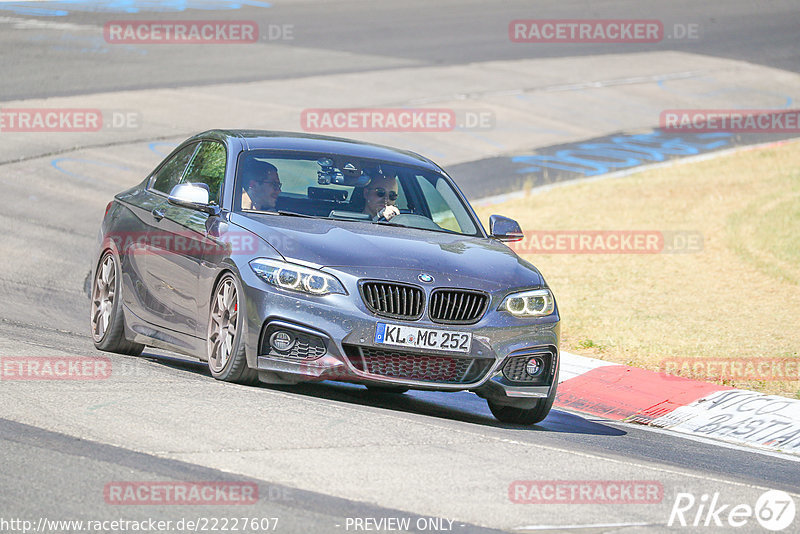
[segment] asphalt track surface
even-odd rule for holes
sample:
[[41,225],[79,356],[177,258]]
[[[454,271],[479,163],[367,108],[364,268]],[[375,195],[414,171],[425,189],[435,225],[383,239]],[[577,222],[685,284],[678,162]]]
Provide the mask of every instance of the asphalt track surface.
[[[64,36],[60,42],[39,41],[27,31],[7,31],[13,22],[0,22],[4,27],[0,37],[2,51],[0,93],[4,100],[115,90],[185,86],[229,82],[292,78],[301,76],[371,70],[407,65],[453,65],[494,60],[598,55],[623,51],[631,53],[647,50],[677,50],[748,61],[800,73],[800,51],[796,43],[800,14],[795,1],[752,2],[745,0],[700,3],[689,0],[670,2],[638,2],[631,0],[596,2],[572,0],[553,2],[506,1],[502,2],[413,0],[380,2],[351,1],[335,2],[276,2],[268,9],[246,7],[236,10],[208,11],[197,10],[126,13],[92,13],[67,5],[70,15],[58,18],[58,22],[101,27],[107,20],[200,19],[215,18],[258,21],[263,36],[260,46],[239,48],[234,55],[225,48],[198,53],[191,47],[113,47],[79,31]],[[663,22],[668,37],[675,24],[700,24],[698,39],[668,39],[656,44],[543,44],[530,47],[510,42],[508,35],[509,20],[534,19],[657,19]],[[24,11],[14,1],[0,3],[0,17],[19,18]],[[269,37],[269,26],[292,25],[292,40]],[[304,49],[343,53],[294,55]],[[153,2],[108,2],[112,4],[157,4]],[[386,80],[389,85],[403,80]],[[361,55],[355,62],[350,54]]]
[[[719,496],[726,504],[753,503],[767,488],[800,494],[797,460],[782,456],[720,445],[555,409],[545,422],[530,429],[498,423],[475,395],[414,392],[401,396],[371,394],[361,387],[329,383],[291,387],[243,387],[215,382],[201,364],[149,349],[139,358],[110,355],[114,371],[108,380],[85,382],[0,382],[0,519],[178,519],[195,517],[279,517],[277,532],[347,532],[348,518],[444,518],[455,532],[524,531],[634,532],[664,531],[678,492]],[[54,42],[29,27],[54,18],[26,14],[23,3],[0,5],[0,101],[150,88],[189,87],[220,83],[303,77],[425,65],[459,65],[488,60],[572,56],[636,52],[637,47],[564,45],[532,49],[508,43],[507,21],[519,18],[658,18],[670,23],[702,22],[702,38],[695,42],[664,42],[657,47],[735,59],[799,73],[798,10],[795,2],[646,3],[629,1],[598,4],[584,2],[522,3],[436,2],[327,2],[276,2],[268,9],[93,14],[73,4],[57,23],[95,28],[110,19],[199,18],[219,17],[294,25],[295,41],[265,42],[243,50],[148,47],[132,49],[106,47],[72,27]],[[98,356],[88,335],[88,304],[83,287],[102,210],[113,194],[138,181],[160,158],[143,142],[113,157],[114,167],[91,176],[62,174],[55,182],[50,158],[4,164],[0,175],[3,194],[0,289],[0,356]],[[113,481],[223,481],[257,483],[260,499],[254,506],[115,506],[104,501],[103,488]],[[664,486],[663,501],[651,504],[512,504],[507,491],[514,480],[652,480]],[[756,531],[759,525],[752,519],[745,530]]]

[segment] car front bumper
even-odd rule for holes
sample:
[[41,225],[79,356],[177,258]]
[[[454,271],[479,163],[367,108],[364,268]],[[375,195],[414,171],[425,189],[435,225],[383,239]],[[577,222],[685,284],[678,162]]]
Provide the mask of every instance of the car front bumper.
[[[510,403],[547,397],[551,392],[559,367],[559,310],[544,318],[518,318],[496,310],[506,293],[492,294],[488,310],[476,324],[449,325],[432,322],[426,316],[414,322],[376,316],[366,308],[357,289],[360,276],[326,268],[341,280],[349,294],[317,297],[277,289],[264,282],[250,270],[240,273],[246,299],[247,325],[247,357],[249,366],[258,370],[262,381],[274,383],[332,380],[440,391],[470,390],[485,398]],[[398,324],[418,327],[472,333],[472,343],[468,354],[382,345],[375,342],[377,323]],[[455,379],[442,379],[441,372],[434,372],[434,379],[404,376],[396,371],[389,374],[370,372],[369,366],[358,356],[367,352],[391,353],[400,367],[411,365],[419,372],[416,361],[427,370],[437,364],[439,368],[470,369]],[[320,340],[324,347],[315,353],[288,357],[270,349],[266,333],[281,329]],[[509,380],[502,371],[510,359],[531,357],[535,354],[550,359],[547,368],[533,384]],[[409,283],[414,281],[417,270],[394,269],[391,273],[369,273],[370,277]],[[470,281],[451,278],[447,278],[447,287],[469,287]],[[434,287],[426,288],[426,299]]]

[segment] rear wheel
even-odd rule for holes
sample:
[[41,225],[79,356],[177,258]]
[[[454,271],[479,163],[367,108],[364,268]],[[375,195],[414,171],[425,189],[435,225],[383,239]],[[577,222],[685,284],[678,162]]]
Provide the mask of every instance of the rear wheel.
[[207,340],[208,352],[208,366],[213,377],[220,380],[245,384],[252,384],[258,382],[258,372],[248,367],[243,339],[243,325],[246,319],[243,307],[242,291],[236,277],[231,274],[226,274],[221,278],[216,287],[211,302]]
[[138,356],[143,350],[145,346],[141,344],[129,341],[124,337],[124,318],[121,308],[121,280],[119,263],[114,254],[108,251],[101,258],[93,282],[91,297],[91,327],[94,344],[97,349],[105,351]]

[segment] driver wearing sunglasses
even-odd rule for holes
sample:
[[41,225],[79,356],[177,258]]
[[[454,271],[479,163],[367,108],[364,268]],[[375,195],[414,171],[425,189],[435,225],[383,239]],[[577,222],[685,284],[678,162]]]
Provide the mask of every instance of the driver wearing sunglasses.
[[375,175],[364,190],[365,206],[363,211],[371,216],[375,220],[384,219],[388,221],[401,212],[394,204],[398,196],[398,188],[396,176],[388,173]]

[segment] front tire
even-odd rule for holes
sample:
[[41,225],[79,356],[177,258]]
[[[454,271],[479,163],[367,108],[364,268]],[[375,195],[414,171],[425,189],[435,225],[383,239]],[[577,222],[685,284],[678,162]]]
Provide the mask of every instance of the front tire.
[[398,386],[393,386],[373,385],[371,384],[366,386],[369,391],[375,393],[402,394],[403,394],[410,390],[410,387]]
[[539,403],[536,407],[529,409],[518,408],[510,406],[500,405],[491,401],[487,401],[490,409],[495,418],[502,422],[507,423],[525,425],[534,425],[544,420],[547,416],[553,403],[547,403],[548,399],[540,399]]
[[525,425],[534,425],[544,420],[548,415],[551,409],[555,399],[559,373],[557,371],[554,377],[554,384],[547,398],[539,399],[536,405],[532,408],[519,408],[511,406],[499,404],[487,399],[490,410],[497,420],[506,423]]
[[124,337],[124,316],[121,309],[121,280],[119,262],[115,255],[108,251],[102,255],[96,271],[92,286],[90,319],[93,339],[95,347],[100,350],[105,351],[136,356],[141,354],[145,346],[128,340]]
[[258,382],[258,375],[257,371],[248,367],[243,339],[243,327],[247,317],[243,305],[244,298],[238,278],[227,272],[219,281],[214,291],[211,302],[209,315],[207,341],[208,353],[208,367],[213,377],[219,380],[244,384],[253,384]]

